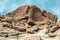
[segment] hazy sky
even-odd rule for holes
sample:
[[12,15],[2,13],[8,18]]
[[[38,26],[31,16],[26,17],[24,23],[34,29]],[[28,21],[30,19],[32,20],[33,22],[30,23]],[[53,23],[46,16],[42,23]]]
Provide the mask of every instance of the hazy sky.
[[3,14],[4,15],[11,11],[16,9],[18,7],[24,5],[35,5],[41,9],[46,10],[54,14],[55,15],[57,15],[59,20],[60,20],[60,0],[0,0],[0,14]]

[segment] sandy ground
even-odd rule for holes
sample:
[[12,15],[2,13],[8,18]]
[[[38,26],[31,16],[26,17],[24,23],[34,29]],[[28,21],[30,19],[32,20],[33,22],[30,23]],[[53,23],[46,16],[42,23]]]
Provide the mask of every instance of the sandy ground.
[[55,32],[57,35],[56,37],[47,37],[49,36],[44,33],[48,30],[46,29],[42,30],[39,30],[41,31],[34,33],[36,34],[29,34],[27,33],[21,34],[17,36],[4,37],[0,37],[0,40],[24,40],[28,38],[36,36],[40,36],[43,40],[60,40],[60,32],[59,34],[60,29]]

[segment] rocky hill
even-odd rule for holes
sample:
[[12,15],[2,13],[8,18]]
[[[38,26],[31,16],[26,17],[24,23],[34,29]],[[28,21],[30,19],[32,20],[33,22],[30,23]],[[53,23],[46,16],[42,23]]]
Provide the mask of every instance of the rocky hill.
[[14,40],[12,39],[17,40],[17,39],[20,40],[35,40],[33,39],[38,40],[59,40],[60,38],[60,31],[59,33],[60,29],[60,22],[58,21],[58,17],[55,15],[54,15],[51,13],[44,10],[42,10],[37,7],[33,5],[32,6],[26,5],[24,6],[22,6],[13,11],[8,13],[5,15],[0,15],[0,36],[2,39],[0,40],[9,40],[7,39]]

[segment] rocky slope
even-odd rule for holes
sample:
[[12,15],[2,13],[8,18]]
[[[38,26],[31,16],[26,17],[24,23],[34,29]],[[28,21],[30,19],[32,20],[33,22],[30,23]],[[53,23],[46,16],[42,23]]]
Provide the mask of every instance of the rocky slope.
[[21,40],[35,40],[33,39],[38,40],[59,40],[60,38],[60,31],[59,33],[60,29],[60,21],[56,20],[58,19],[56,15],[54,15],[51,13],[44,10],[42,10],[35,6],[31,6],[25,5],[26,6],[22,6],[13,11],[8,13],[9,14],[3,15],[5,16],[0,15],[0,40],[18,40],[16,39]]

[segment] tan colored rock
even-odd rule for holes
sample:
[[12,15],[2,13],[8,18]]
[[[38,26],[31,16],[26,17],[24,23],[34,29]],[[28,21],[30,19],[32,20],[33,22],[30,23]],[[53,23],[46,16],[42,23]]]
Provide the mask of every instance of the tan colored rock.
[[56,32],[54,31],[58,30],[59,26],[58,25],[54,25],[51,29],[50,27],[50,32]]
[[41,29],[45,29],[49,28],[49,25],[45,24],[38,27],[41,31]]
[[29,37],[20,39],[18,40],[41,40],[43,39],[39,36],[33,36]]
[[[48,29],[50,25],[56,23],[57,19],[57,16],[52,14],[53,13],[48,12],[44,10],[42,10],[35,6],[29,6],[25,5],[27,6],[22,6],[13,11],[8,13],[7,15],[1,17],[4,17],[2,18],[1,18],[1,22],[4,28],[5,27],[6,27],[18,30],[24,32],[30,32],[31,33],[37,31],[35,30],[44,29]],[[52,30],[53,31],[57,30],[57,27],[52,27],[50,31]],[[53,22],[55,23],[52,23]],[[37,26],[36,27],[36,25],[37,25]],[[39,25],[39,26],[38,27],[38,25]],[[56,25],[55,24],[55,26],[56,26]]]
[[39,30],[37,25],[36,25],[32,27],[33,31],[38,31]]
[[33,29],[31,28],[27,28],[26,31],[28,33],[33,33]]
[[32,26],[34,27],[28,27],[26,28],[26,32],[33,33],[31,32],[38,31],[39,30],[37,26]]
[[58,22],[55,24],[59,25],[59,29],[60,27],[60,21],[56,21]]
[[53,33],[49,33],[48,36],[51,37],[55,37],[57,35]]

